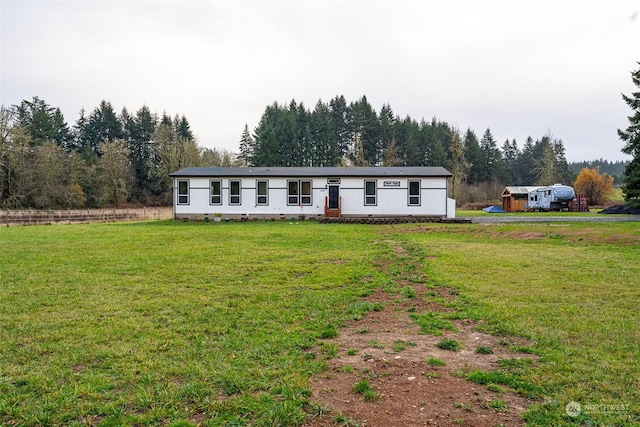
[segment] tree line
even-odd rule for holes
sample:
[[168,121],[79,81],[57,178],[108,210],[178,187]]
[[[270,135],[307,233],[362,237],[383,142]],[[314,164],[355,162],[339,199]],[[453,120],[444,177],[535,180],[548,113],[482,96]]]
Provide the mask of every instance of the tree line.
[[37,97],[10,107],[0,107],[0,208],[84,208],[116,207],[125,205],[171,205],[172,184],[168,174],[186,166],[217,165],[231,165],[235,160],[233,154],[223,150],[204,149],[198,145],[187,118],[183,115],[153,114],[146,105],[131,114],[125,106],[118,115],[109,101],[103,101],[88,114],[82,109],[75,124],[71,127],[66,123],[59,108],[55,108]]
[[185,115],[153,114],[146,105],[131,113],[126,107],[118,114],[109,101],[103,101],[88,113],[83,109],[73,127],[68,125],[60,111],[37,97],[7,108],[0,106],[0,208],[71,208],[134,205],[170,205],[172,193],[169,173],[187,166],[443,166],[452,172],[453,197],[460,186],[545,185],[558,182],[571,184],[582,167],[598,167],[618,182],[627,163],[600,161],[567,164],[563,141],[549,134],[536,138],[528,137],[521,146],[515,139],[507,139],[499,146],[489,127],[480,137],[471,129],[462,132],[456,127],[436,118],[417,120],[408,116],[401,118],[385,103],[377,113],[365,96],[354,102],[349,102],[340,94],[326,103],[319,100],[312,111],[294,100],[287,104],[274,103],[267,106],[253,132],[246,124],[240,138],[238,153],[200,147]]
[[349,104],[343,96],[336,96],[327,103],[319,100],[312,111],[294,100],[284,106],[275,102],[267,107],[252,135],[246,125],[241,137],[239,157],[244,164],[258,166],[443,166],[453,173],[455,182],[473,184],[496,182],[513,185],[572,183],[576,176],[567,163],[563,141],[546,134],[535,140],[529,137],[520,147],[515,139],[505,140],[500,148],[489,127],[480,138],[471,128],[462,133],[458,128],[436,118],[417,120],[408,116],[403,118],[395,114],[389,104],[384,104],[377,113],[365,96]]

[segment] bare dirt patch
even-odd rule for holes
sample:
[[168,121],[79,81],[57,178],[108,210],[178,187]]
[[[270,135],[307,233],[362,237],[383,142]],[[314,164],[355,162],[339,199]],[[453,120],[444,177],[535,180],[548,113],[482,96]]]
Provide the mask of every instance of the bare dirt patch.
[[[515,353],[509,349],[528,344],[516,338],[501,338],[477,331],[474,322],[467,320],[452,320],[457,332],[447,331],[440,336],[423,334],[410,314],[445,308],[441,301],[447,298],[456,298],[443,289],[426,289],[424,285],[415,286],[416,295],[412,298],[380,290],[365,299],[380,310],[370,312],[340,329],[339,337],[323,341],[319,347],[313,350],[320,357],[327,357],[328,369],[312,378],[310,386],[312,391],[311,401],[324,410],[316,410],[314,416],[304,425],[308,427],[353,426],[524,426],[521,415],[531,402],[524,397],[506,389],[494,391],[463,378],[464,373],[479,369],[487,371],[496,370],[499,359],[531,358],[531,355]],[[435,345],[445,337],[458,341],[463,345],[459,351],[442,350]],[[367,380],[375,396],[368,399],[353,390],[355,384],[362,380]],[[477,347],[492,349],[490,354],[476,354]],[[433,358],[444,362],[444,366],[435,366]],[[329,355],[327,348],[338,349]]]

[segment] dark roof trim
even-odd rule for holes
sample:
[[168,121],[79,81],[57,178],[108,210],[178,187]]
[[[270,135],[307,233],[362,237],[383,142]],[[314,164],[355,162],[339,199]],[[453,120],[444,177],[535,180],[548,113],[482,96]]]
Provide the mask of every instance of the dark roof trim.
[[451,173],[443,167],[191,167],[176,171],[170,174],[171,177],[399,177],[403,176],[412,177],[452,177]]

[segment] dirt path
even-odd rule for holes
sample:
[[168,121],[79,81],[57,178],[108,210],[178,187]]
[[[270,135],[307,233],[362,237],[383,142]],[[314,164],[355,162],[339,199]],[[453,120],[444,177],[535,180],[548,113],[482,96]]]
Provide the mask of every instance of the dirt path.
[[[412,314],[448,311],[446,302],[458,298],[445,288],[427,289],[426,284],[409,285],[400,282],[400,289],[413,289],[414,292],[394,293],[381,290],[364,299],[363,304],[370,303],[373,310],[339,330],[339,336],[322,342],[314,351],[318,357],[327,357],[328,369],[311,380],[312,395],[310,399],[315,405],[315,417],[306,423],[305,427],[337,426],[477,426],[524,426],[521,415],[530,403],[525,397],[507,390],[507,386],[494,386],[492,391],[483,385],[476,384],[464,378],[464,374],[475,370],[494,371],[500,359],[533,359],[530,354],[515,353],[512,349],[528,345],[524,340],[514,337],[497,337],[476,331],[474,323],[468,320],[450,320],[456,331],[443,330],[441,336],[422,333]],[[459,351],[442,350],[435,345],[445,337],[462,343]],[[368,396],[354,391],[354,384],[366,379],[372,391]],[[480,347],[491,350],[491,354],[480,354],[475,351]],[[433,358],[445,363],[436,367]]]

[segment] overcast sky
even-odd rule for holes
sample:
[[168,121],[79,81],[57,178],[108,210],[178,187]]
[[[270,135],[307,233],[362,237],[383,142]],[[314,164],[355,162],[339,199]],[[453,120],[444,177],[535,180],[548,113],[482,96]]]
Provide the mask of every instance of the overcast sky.
[[469,127],[480,137],[489,126],[500,147],[505,139],[516,139],[520,148],[528,135],[538,139],[548,133],[563,141],[569,161],[598,159],[624,160],[616,130],[627,127],[631,111],[620,96],[637,90],[629,74],[640,67],[640,0],[465,0],[365,1],[297,0],[293,1],[53,0],[1,0],[1,104],[8,107],[35,96],[60,109],[71,127],[76,121],[82,108],[90,112],[104,99],[110,101],[118,113],[125,107],[133,113],[146,104],[153,112],[186,115],[201,146],[236,151],[245,123],[253,131],[268,104],[298,101],[312,111],[319,98],[326,102],[337,95],[344,95],[349,103],[365,95],[376,111],[388,102],[396,115],[429,120],[434,116],[465,131]]

